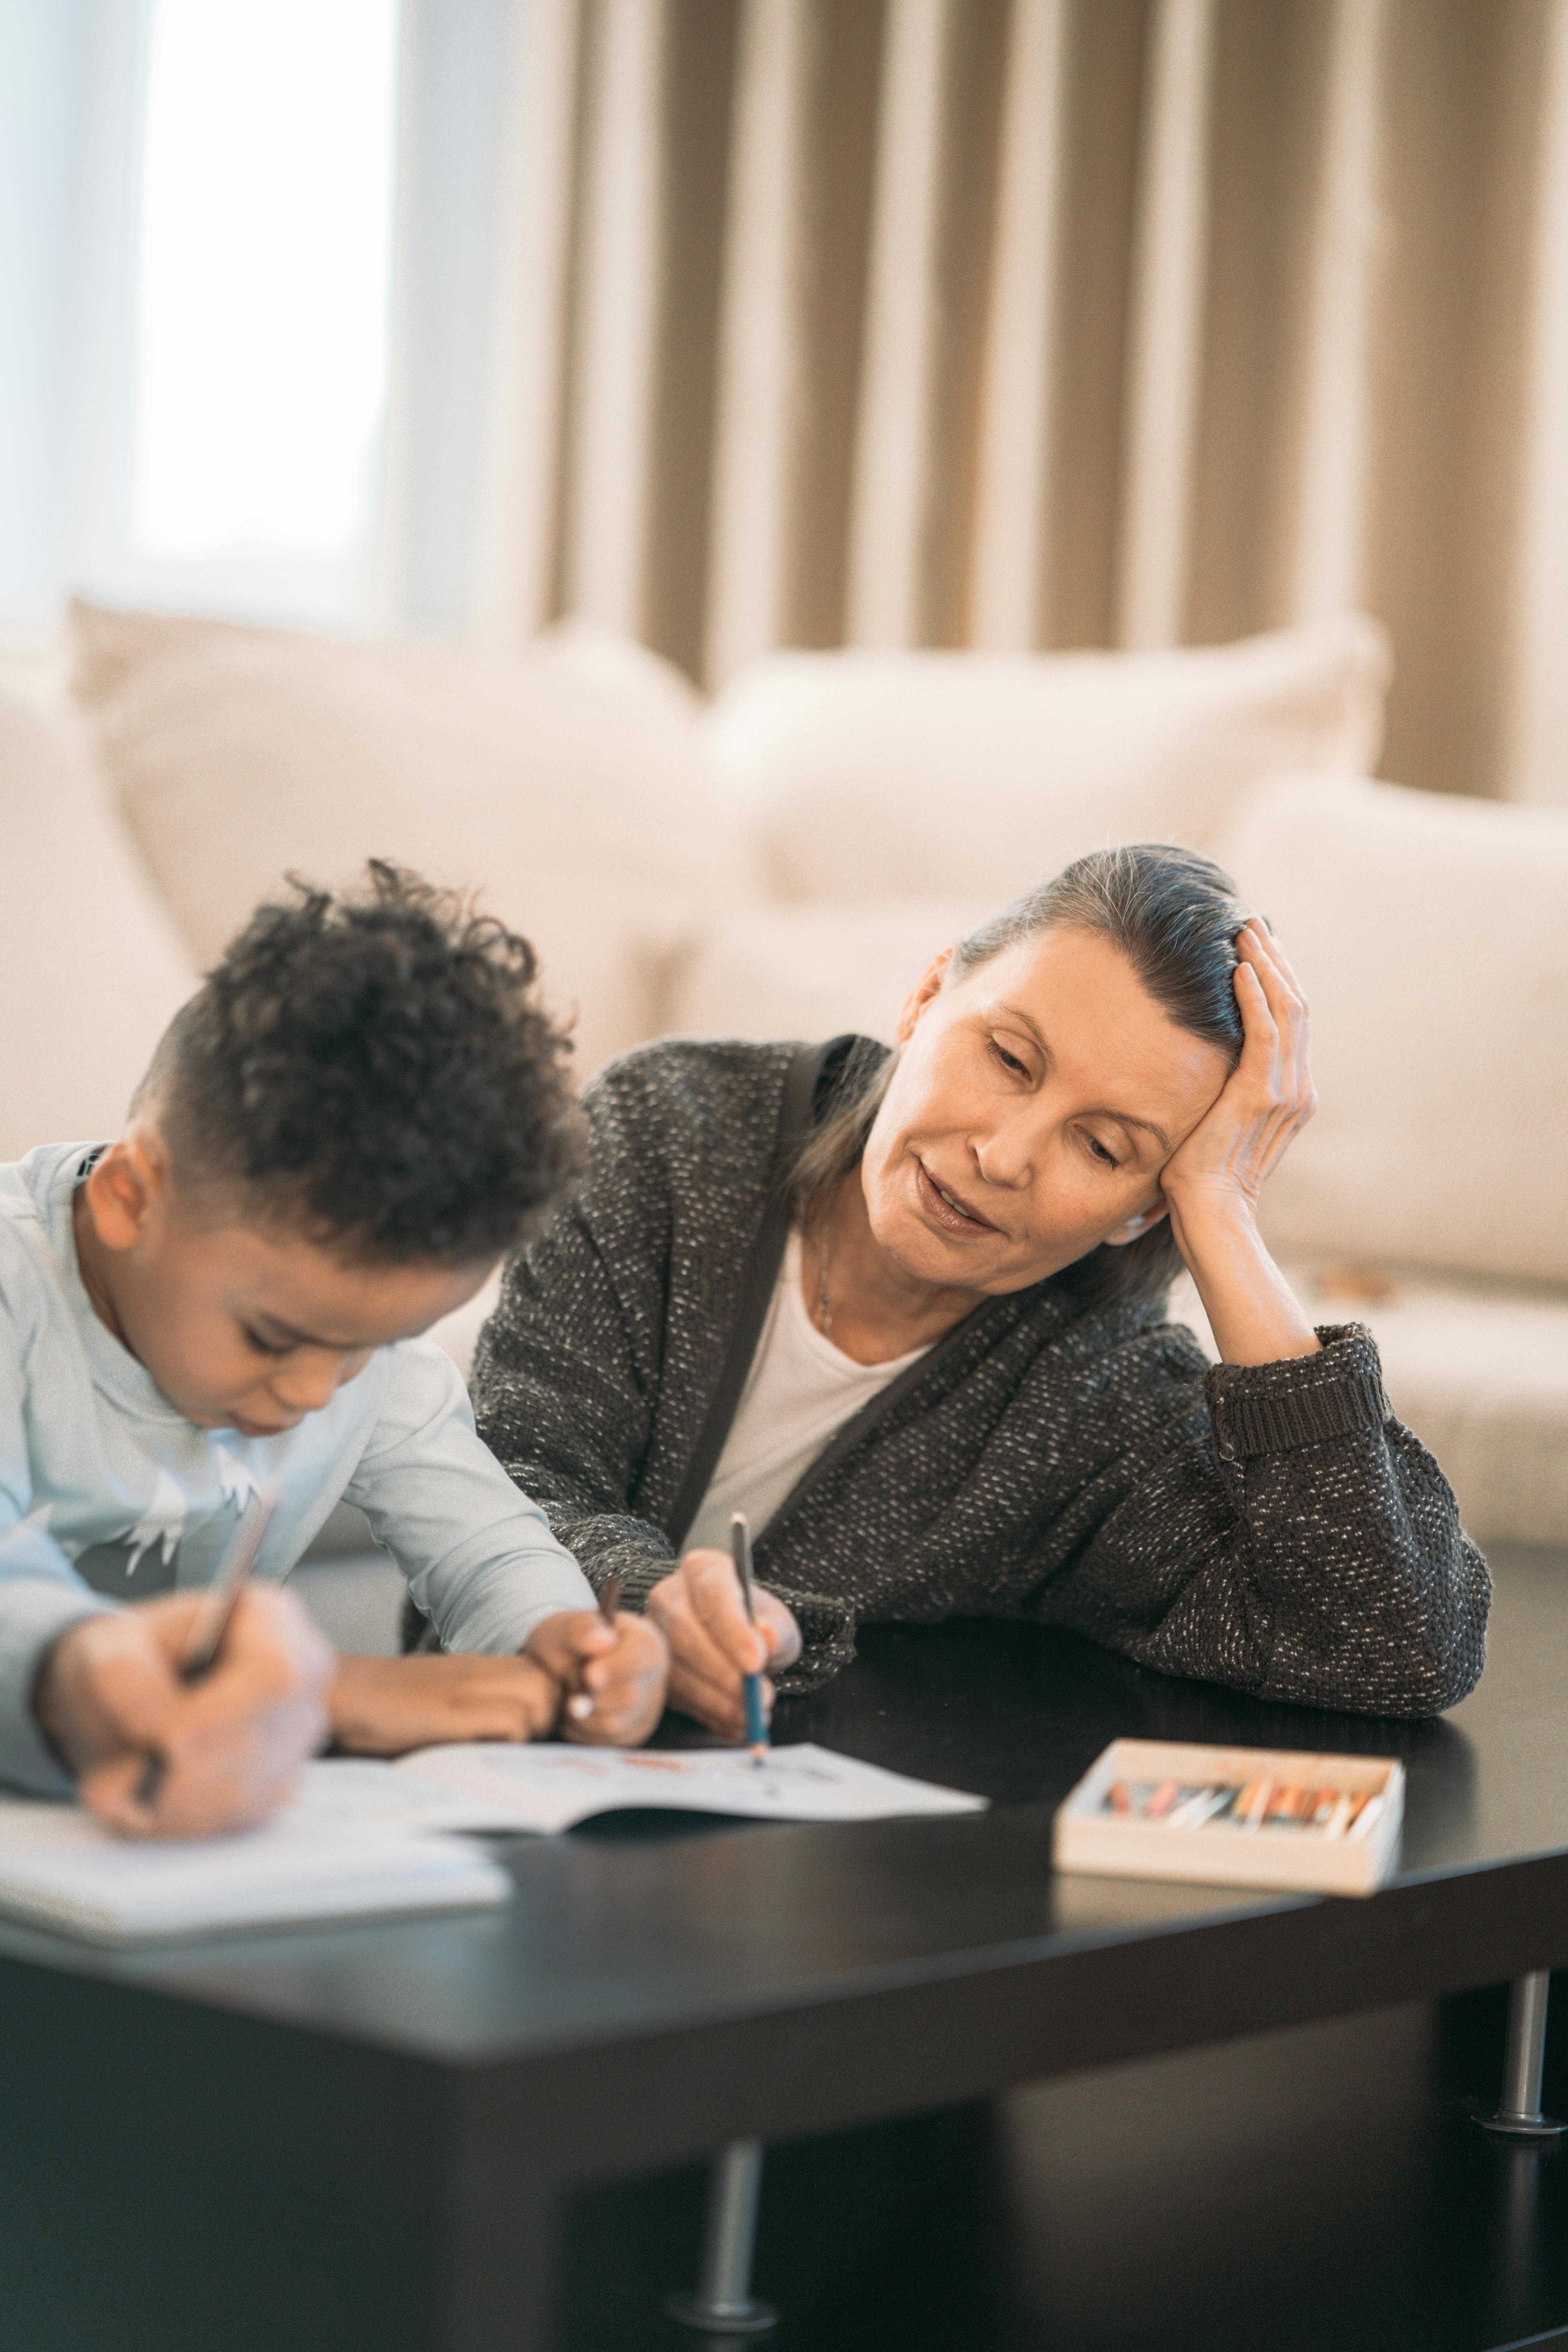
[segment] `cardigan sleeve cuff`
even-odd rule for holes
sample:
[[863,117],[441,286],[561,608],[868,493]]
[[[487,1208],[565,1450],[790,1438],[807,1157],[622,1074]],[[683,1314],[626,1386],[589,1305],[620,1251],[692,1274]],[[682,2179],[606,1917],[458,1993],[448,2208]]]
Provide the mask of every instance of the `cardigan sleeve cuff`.
[[1209,1370],[1205,1385],[1217,1454],[1226,1462],[1379,1431],[1390,1416],[1374,1340],[1363,1326],[1319,1326],[1320,1353],[1258,1365],[1217,1364]]
[[791,1609],[802,1633],[802,1653],[793,1665],[777,1671],[773,1678],[780,1697],[797,1696],[816,1689],[854,1661],[857,1613],[852,1604],[837,1599],[800,1592],[764,1578],[763,1586]]
[[582,1564],[596,1595],[612,1574],[619,1573],[623,1580],[620,1607],[640,1614],[654,1586],[671,1573],[679,1562],[672,1548],[651,1558],[646,1545],[630,1542],[595,1547],[591,1559]]

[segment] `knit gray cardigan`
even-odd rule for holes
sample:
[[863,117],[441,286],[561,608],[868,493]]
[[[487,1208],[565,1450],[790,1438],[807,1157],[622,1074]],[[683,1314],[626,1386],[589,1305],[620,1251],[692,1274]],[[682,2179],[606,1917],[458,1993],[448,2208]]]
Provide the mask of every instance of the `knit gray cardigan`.
[[[999,1615],[1075,1628],[1145,1665],[1281,1699],[1384,1715],[1420,1716],[1451,1706],[1474,1686],[1483,1665],[1490,1579],[1436,1461],[1388,1410],[1373,1339],[1357,1326],[1322,1328],[1321,1354],[1257,1366],[1206,1366],[1193,1339],[1146,1301],[1085,1302],[1080,1286],[1056,1276],[982,1306],[860,1411],[814,1461],[757,1539],[758,1574],[798,1616],[806,1646],[781,1689],[811,1688],[852,1658],[857,1619],[933,1621],[953,1613]],[[788,1181],[802,1138],[820,1110],[826,1048],[670,1041],[637,1050],[606,1070],[584,1097],[592,1144],[584,1188],[511,1265],[475,1360],[474,1397],[480,1433],[596,1584],[618,1570],[632,1607],[670,1570],[710,1477],[743,1387],[788,1237]]]

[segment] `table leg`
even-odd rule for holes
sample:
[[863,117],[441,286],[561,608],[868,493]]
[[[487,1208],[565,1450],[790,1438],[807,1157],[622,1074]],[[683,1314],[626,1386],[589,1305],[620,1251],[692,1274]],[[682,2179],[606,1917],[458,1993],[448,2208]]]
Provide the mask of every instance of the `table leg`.
[[700,2278],[696,2293],[670,2296],[666,2306],[671,2316],[685,2325],[709,2334],[734,2337],[763,2334],[777,2324],[778,2312],[751,2294],[751,2275],[763,2167],[763,2147],[758,2139],[740,2139],[727,2145],[715,2159],[709,2189]]
[[437,2328],[429,2342],[432,2352],[547,2352],[553,2342],[551,2288],[559,2236],[557,2199],[539,2183],[499,2167],[493,2189],[510,2189],[509,2201],[484,2186],[455,2198],[443,2248]]
[[1510,1987],[1501,2100],[1497,2113],[1474,2118],[1482,2128],[1510,2137],[1531,2140],[1553,2140],[1561,2136],[1568,2126],[1545,2116],[1540,2110],[1550,1974],[1543,1969],[1516,1979]]

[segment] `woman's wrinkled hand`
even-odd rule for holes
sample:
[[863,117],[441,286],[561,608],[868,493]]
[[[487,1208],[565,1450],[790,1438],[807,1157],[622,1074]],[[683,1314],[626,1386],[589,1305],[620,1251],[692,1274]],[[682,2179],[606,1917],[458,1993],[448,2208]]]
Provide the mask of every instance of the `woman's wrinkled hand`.
[[[755,1591],[756,1624],[747,1620],[739,1577],[730,1555],[717,1549],[702,1548],[687,1552],[677,1569],[650,1591],[646,1610],[663,1633],[670,1650],[668,1704],[714,1732],[739,1744],[745,1739],[742,1675],[788,1666],[800,1654],[801,1638],[798,1623],[784,1602],[759,1586]],[[771,1715],[773,1687],[764,1679],[763,1696]]]
[[1245,1033],[1238,1065],[1206,1115],[1168,1161],[1161,1179],[1178,1246],[1192,1263],[1185,1230],[1200,1221],[1253,1219],[1262,1185],[1317,1107],[1310,1066],[1308,1007],[1287,956],[1258,919],[1254,918],[1237,938],[1238,964],[1233,982]]

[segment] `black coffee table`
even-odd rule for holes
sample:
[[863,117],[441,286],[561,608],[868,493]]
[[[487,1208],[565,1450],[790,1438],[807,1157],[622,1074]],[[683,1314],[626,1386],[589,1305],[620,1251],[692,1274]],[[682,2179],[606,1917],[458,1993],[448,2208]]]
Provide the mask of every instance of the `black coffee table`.
[[[548,2277],[560,2196],[570,2188],[650,2172],[748,2135],[766,2140],[932,2110],[1088,2067],[1454,1993],[1568,1962],[1568,1775],[1558,1768],[1568,1560],[1524,1554],[1502,1562],[1491,1665],[1479,1693],[1444,1722],[1399,1727],[1259,1704],[1139,1671],[1075,1638],[997,1624],[871,1630],[853,1672],[780,1719],[781,1737],[810,1738],[993,1797],[985,1816],[817,1830],[622,1819],[505,1849],[520,1894],[506,1914],[237,1940],[114,1960],[18,1930],[0,1931],[0,2345],[37,2352],[315,2351],[520,2352],[548,2341]],[[1053,1807],[1114,1734],[1397,1752],[1410,1781],[1401,1874],[1380,1896],[1359,1903],[1052,1875],[1048,1857]]]

